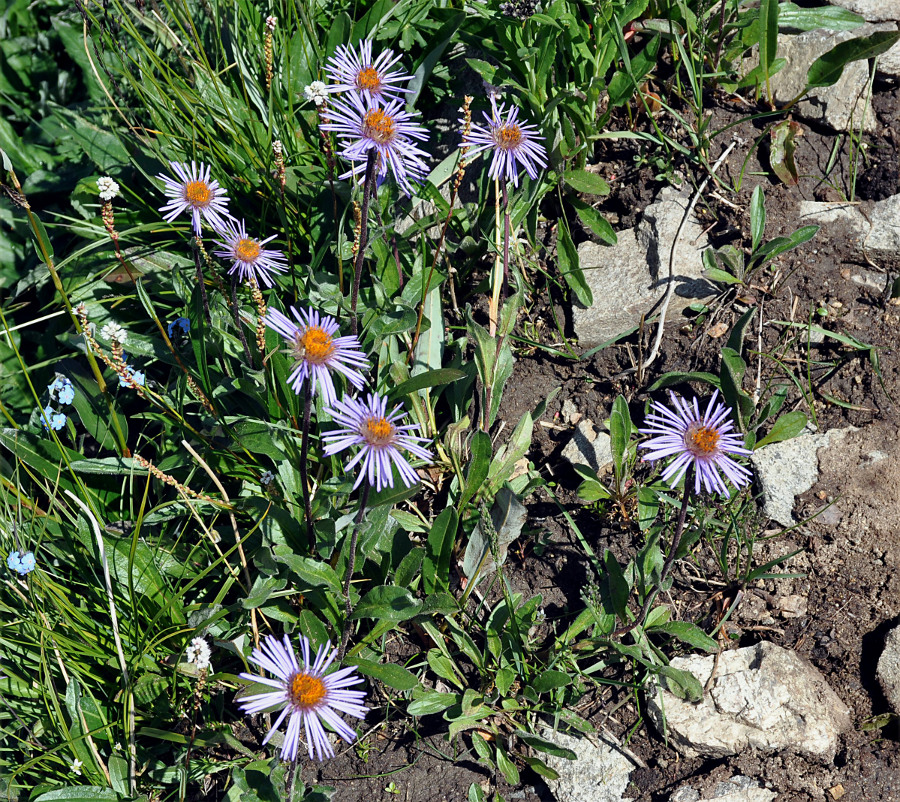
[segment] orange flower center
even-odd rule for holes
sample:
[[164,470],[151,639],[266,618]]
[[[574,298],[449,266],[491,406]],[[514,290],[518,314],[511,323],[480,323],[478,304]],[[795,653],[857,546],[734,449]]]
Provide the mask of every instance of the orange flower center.
[[395,429],[392,423],[383,417],[369,417],[364,422],[361,433],[369,444],[375,446],[382,446],[390,444],[394,437]]
[[213,192],[207,183],[203,181],[192,181],[187,183],[184,189],[184,200],[196,208],[204,208],[209,205],[213,197]]
[[695,456],[708,456],[716,452],[721,438],[720,434],[715,428],[704,426],[694,423],[688,429],[685,435],[685,444],[688,450]]
[[260,255],[261,251],[260,245],[256,240],[249,238],[242,238],[237,243],[234,248],[235,257],[243,262],[254,263]]
[[318,326],[313,326],[306,329],[297,339],[297,359],[303,359],[314,364],[323,364],[332,356],[336,349],[332,336]]
[[504,150],[510,150],[519,146],[523,140],[521,129],[516,124],[504,124],[499,129],[496,134],[497,145]]
[[290,681],[288,693],[291,703],[296,707],[303,709],[313,709],[325,698],[327,691],[325,684],[320,678],[303,673],[296,673]]
[[381,88],[381,78],[377,70],[373,67],[369,66],[359,71],[356,78],[356,84],[358,89],[362,91],[375,91]]
[[377,108],[367,112],[364,117],[363,130],[364,134],[379,144],[386,144],[393,140],[396,134],[396,127],[394,118],[381,109]]

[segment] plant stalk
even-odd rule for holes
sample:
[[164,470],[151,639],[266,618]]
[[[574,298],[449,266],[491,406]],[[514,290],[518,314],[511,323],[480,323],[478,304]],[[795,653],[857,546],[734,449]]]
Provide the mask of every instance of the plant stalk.
[[354,524],[350,545],[344,586],[345,604],[345,617],[338,657],[339,661],[343,659],[349,637],[350,623],[350,617],[352,613],[352,608],[350,598],[350,587],[353,574],[355,568],[356,552],[359,531],[368,500],[370,488],[369,481],[365,479],[360,498],[360,506]]
[[306,523],[308,548],[311,553],[315,551],[315,534],[313,526],[310,490],[308,475],[308,461],[309,439],[312,399],[312,377],[307,377],[304,392],[304,408],[301,440],[300,471]]
[[363,196],[361,208],[360,231],[354,272],[353,285],[351,297],[351,332],[355,337],[358,333],[357,304],[365,251],[368,238],[368,210],[375,182],[375,171],[377,160],[377,152],[374,148],[368,151],[363,189]]

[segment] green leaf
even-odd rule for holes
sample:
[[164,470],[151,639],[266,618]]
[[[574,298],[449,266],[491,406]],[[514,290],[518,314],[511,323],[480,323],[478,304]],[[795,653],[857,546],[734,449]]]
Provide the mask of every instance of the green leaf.
[[515,764],[511,761],[502,747],[498,744],[496,750],[496,758],[498,768],[508,783],[512,786],[518,786],[520,782],[520,777],[519,772]]
[[861,37],[841,42],[813,62],[807,73],[807,91],[812,88],[832,86],[839,80],[846,64],[859,60],[875,58],[890,49],[900,38],[900,31],[882,31],[874,33],[867,37]]
[[756,313],[756,308],[749,308],[739,319],[733,328],[725,345],[738,353],[742,353],[746,328],[750,321]]
[[580,304],[585,307],[590,307],[593,302],[592,294],[582,271],[576,248],[566,225],[561,223],[557,229],[557,253],[560,272]]
[[576,495],[581,499],[586,502],[592,503],[601,500],[609,499],[611,496],[610,492],[598,481],[594,479],[587,479],[580,484],[576,491]]
[[565,183],[575,190],[579,192],[601,196],[607,196],[610,192],[610,186],[602,177],[595,173],[584,170],[572,170],[566,172],[564,176]]
[[551,755],[573,761],[577,759],[576,753],[572,750],[560,746],[548,740],[533,733],[529,733],[520,729],[516,734],[518,738],[528,745],[537,750]]
[[414,598],[407,589],[394,586],[382,585],[373,588],[359,601],[351,616],[353,619],[368,618],[397,622],[406,620],[417,614],[421,607],[422,603]]
[[417,717],[441,712],[460,702],[460,697],[458,694],[434,691],[427,691],[417,698],[408,705],[407,710],[408,714]]
[[778,418],[767,435],[755,444],[755,449],[758,449],[770,443],[781,442],[795,437],[801,433],[806,426],[808,422],[807,416],[800,410],[796,410],[783,415]]
[[766,223],[765,195],[761,184],[756,186],[751,199],[750,210],[751,234],[752,240],[751,251],[755,252],[762,240]]
[[537,693],[545,693],[555,689],[569,685],[572,681],[570,676],[564,672],[553,669],[547,669],[539,675],[530,683]]
[[768,92],[768,86],[770,75],[769,71],[775,59],[777,51],[778,21],[779,6],[777,0],[760,0],[759,19],[760,28],[759,47],[760,63],[763,67]]
[[358,657],[350,657],[344,659],[342,664],[346,666],[352,665],[357,667],[360,673],[378,680],[391,688],[401,691],[408,691],[420,686],[420,682],[417,676],[403,667],[393,663],[379,663]]
[[601,213],[587,204],[577,199],[573,199],[572,204],[581,222],[595,234],[599,239],[607,244],[613,245],[617,244],[617,236],[611,225]]
[[648,631],[665,633],[690,646],[712,653],[717,651],[719,647],[718,643],[694,624],[683,621],[671,621],[654,627],[648,627]]
[[835,31],[852,30],[864,24],[864,18],[844,8],[828,5],[811,8],[804,8],[790,2],[784,2],[780,4],[778,22],[781,29],[803,32],[819,29],[823,29]]
[[458,527],[458,516],[454,507],[447,507],[434,520],[426,542],[424,563],[422,575],[425,592],[430,594],[437,590],[448,590],[449,584],[450,562]]
[[721,357],[720,378],[723,397],[726,403],[735,412],[740,430],[745,431],[746,424],[755,409],[754,401],[742,388],[742,383],[746,368],[746,364],[740,354],[730,348],[726,347],[722,349]]
[[812,239],[817,233],[820,227],[815,225],[802,227],[795,231],[788,237],[778,237],[766,243],[751,257],[754,261],[759,260],[759,265],[764,264],[777,256],[794,248]]
[[393,389],[388,397],[393,400],[407,396],[422,389],[449,384],[463,378],[467,375],[462,371],[450,368],[430,370],[419,374],[405,381]]
[[474,497],[481,488],[488,475],[492,454],[492,446],[489,434],[479,430],[474,433],[470,442],[471,457],[466,476],[465,486],[457,505],[457,509],[461,512],[470,499]]
[[276,544],[272,549],[276,561],[280,562],[288,566],[304,583],[305,588],[314,588],[323,587],[340,596],[343,596],[343,589],[340,581],[334,569],[328,564],[311,558],[297,555],[292,548],[284,544]]
[[526,764],[537,774],[546,778],[553,780],[559,779],[559,774],[554,770],[547,766],[543,761],[536,757],[530,756],[524,756],[523,758]]
[[606,574],[604,578],[604,589],[608,591],[609,600],[615,613],[624,624],[628,622],[627,602],[630,591],[630,587],[618,561],[613,553],[608,548],[604,555],[604,563],[606,570]]
[[729,273],[719,268],[714,267],[703,270],[703,275],[711,281],[733,285],[734,284],[742,284],[741,280],[733,276]]
[[703,698],[703,688],[695,676],[688,671],[680,670],[668,665],[659,667],[658,672],[668,680],[667,685],[669,690],[677,697],[690,701],[698,701]]
[[404,557],[397,568],[395,573],[394,582],[397,586],[404,587],[409,587],[420,571],[425,555],[425,549],[417,545],[409,551]]

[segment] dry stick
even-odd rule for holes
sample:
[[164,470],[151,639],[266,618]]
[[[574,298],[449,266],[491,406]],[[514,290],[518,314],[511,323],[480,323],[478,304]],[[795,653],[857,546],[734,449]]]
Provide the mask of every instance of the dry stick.
[[338,656],[339,663],[343,658],[349,637],[350,617],[352,613],[350,598],[350,588],[352,577],[355,567],[356,549],[359,531],[368,499],[370,487],[368,480],[364,480],[359,509],[354,523],[354,527],[351,538],[344,588],[345,600],[345,617]]
[[502,198],[504,217],[504,232],[503,255],[503,275],[502,294],[504,297],[508,294],[509,284],[508,278],[509,274],[509,255],[510,233],[510,220],[508,200],[508,189],[507,184],[504,180],[502,187]]
[[304,387],[304,413],[302,427],[300,462],[300,471],[306,522],[308,550],[312,553],[315,549],[315,533],[313,527],[310,491],[308,475],[308,467],[307,462],[308,458],[309,436],[312,401],[312,377],[308,377]]
[[368,151],[363,190],[363,197],[361,209],[361,226],[355,265],[351,298],[351,334],[356,337],[358,333],[358,320],[356,312],[363,262],[368,236],[368,209],[375,181],[375,170],[377,158],[377,151],[373,148]]
[[674,562],[684,529],[694,472],[694,467],[693,463],[688,466],[684,476],[684,490],[681,507],[669,553],[663,566],[657,586],[647,596],[638,615],[631,623],[618,628],[611,633],[611,637],[619,637],[628,633],[644,622],[651,606],[670,571]]
[[252,369],[254,366],[254,361],[243,329],[239,311],[240,307],[237,289],[238,280],[236,275],[232,277],[231,286],[231,291],[232,309],[235,322],[244,350],[248,365]]
[[668,281],[665,295],[660,310],[658,325],[651,352],[647,359],[641,366],[640,370],[645,370],[654,362],[658,355],[664,330],[668,308],[674,289],[674,258],[679,239],[686,222],[690,217],[697,202],[707,185],[718,169],[733,149],[737,143],[731,142],[710,170],[710,174],[706,177],[694,194],[680,222],[671,247],[668,263]]

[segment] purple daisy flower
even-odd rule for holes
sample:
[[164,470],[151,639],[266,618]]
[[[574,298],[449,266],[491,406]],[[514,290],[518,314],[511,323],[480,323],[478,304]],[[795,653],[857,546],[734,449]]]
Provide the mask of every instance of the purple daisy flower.
[[514,186],[518,187],[518,165],[521,165],[532,179],[537,179],[537,166],[547,167],[546,150],[539,140],[543,139],[534,125],[518,122],[519,109],[512,105],[503,119],[504,104],[497,105],[495,96],[491,94],[491,115],[483,113],[488,127],[475,123],[471,124],[471,129],[461,146],[470,148],[469,155],[475,155],[483,151],[493,149],[493,156],[489,170],[490,177],[513,182]]
[[642,434],[655,435],[652,439],[638,446],[649,450],[643,459],[653,461],[675,455],[676,459],[662,472],[662,479],[675,487],[691,463],[695,466],[695,493],[699,493],[702,483],[707,492],[718,492],[727,496],[729,492],[718,470],[737,487],[749,484],[751,472],[730,458],[729,454],[748,455],[753,452],[743,447],[743,437],[738,433],[732,432],[731,409],[722,402],[717,403],[718,389],[710,398],[705,414],[700,413],[697,397],[691,404],[669,392],[675,411],[657,402],[650,403],[653,414],[646,415],[647,427],[639,430]]
[[229,276],[237,272],[240,281],[247,281],[252,277],[265,286],[272,287],[273,282],[269,271],[286,272],[288,268],[282,251],[273,249],[265,249],[263,246],[275,238],[275,234],[261,241],[247,235],[244,220],[238,221],[233,219],[228,222],[226,227],[218,232],[224,239],[214,241],[224,249],[213,252],[215,256],[232,260],[232,267],[228,272]]
[[381,53],[376,59],[372,59],[372,40],[364,40],[360,42],[358,55],[349,45],[339,45],[334,56],[329,59],[326,73],[334,85],[328,87],[328,93],[355,92],[374,100],[386,101],[403,99],[403,95],[410,91],[395,85],[412,78],[399,70],[390,70],[402,57],[388,50]]
[[335,756],[322,722],[326,721],[348,744],[356,740],[356,733],[337,715],[338,711],[362,720],[369,709],[361,705],[366,693],[345,689],[363,681],[350,666],[329,674],[325,673],[336,657],[337,649],[330,650],[330,641],[318,649],[314,660],[310,660],[310,644],[307,637],[300,635],[301,664],[286,635],[280,640],[273,636],[266,636],[260,648],[253,650],[250,660],[276,677],[274,679],[242,672],[240,678],[272,687],[274,690],[247,696],[237,700],[244,713],[256,714],[278,705],[282,711],[262,742],[267,743],[286,717],[290,716],[281,750],[282,760],[292,761],[297,758],[302,723],[310,758],[322,759]]
[[165,193],[169,200],[167,204],[159,209],[165,222],[171,222],[183,212],[187,210],[191,212],[194,233],[199,237],[201,233],[201,216],[211,225],[214,230],[221,231],[225,229],[227,220],[231,219],[227,206],[229,199],[216,180],[210,180],[210,167],[202,163],[198,166],[194,161],[189,164],[170,161],[170,165],[178,180],[162,174],[156,176],[165,183]]
[[292,372],[288,378],[293,390],[300,394],[304,381],[311,380],[313,394],[318,388],[327,404],[335,404],[337,399],[331,371],[336,371],[344,375],[355,388],[362,389],[366,382],[358,369],[368,369],[369,363],[356,336],[351,335],[334,337],[339,328],[337,321],[327,315],[321,315],[315,310],[300,310],[290,307],[297,324],[278,310],[269,310],[265,319],[266,324],[284,337],[288,342],[287,353],[295,360]]
[[328,112],[330,122],[321,126],[323,130],[334,131],[343,141],[344,148],[339,155],[354,164],[352,169],[339,177],[343,179],[364,173],[369,150],[377,151],[376,168],[379,182],[384,180],[390,171],[407,194],[412,194],[412,181],[421,182],[429,171],[422,157],[430,155],[416,146],[413,140],[424,140],[428,138],[427,130],[412,119],[412,114],[404,110],[402,101],[394,100],[383,105],[351,92],[347,97],[348,102],[337,101]]
[[387,486],[393,487],[392,463],[397,467],[402,483],[411,488],[418,480],[416,473],[400,453],[401,448],[424,460],[431,461],[433,455],[418,443],[430,442],[425,438],[407,433],[420,427],[416,425],[396,425],[406,415],[399,404],[388,414],[386,410],[387,399],[375,393],[368,395],[366,403],[356,398],[338,402],[326,411],[343,427],[321,436],[325,443],[324,454],[330,456],[355,445],[362,446],[361,450],[344,468],[349,471],[362,460],[362,469],[353,487],[357,489],[365,476],[378,492]]

